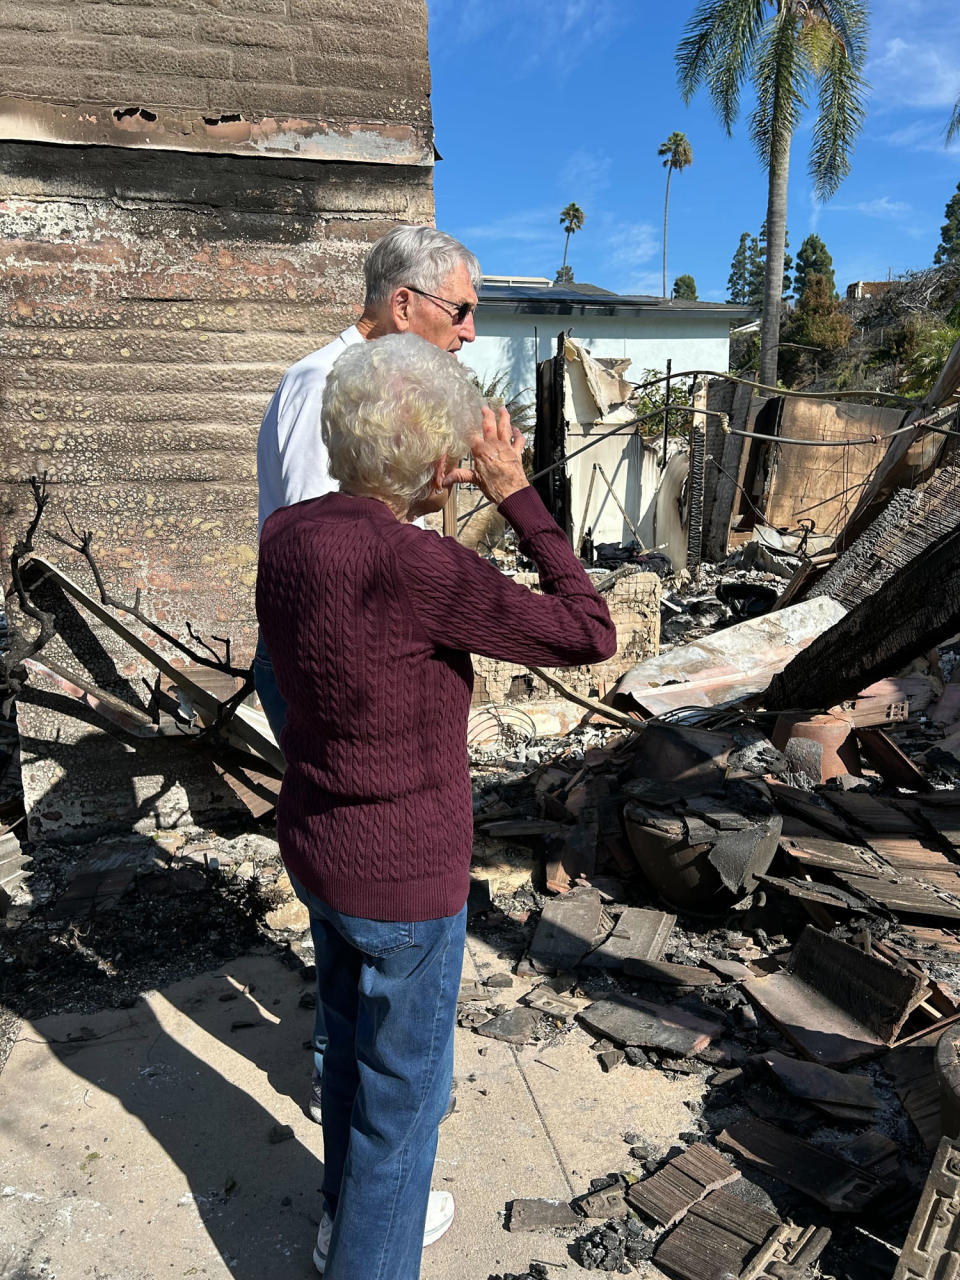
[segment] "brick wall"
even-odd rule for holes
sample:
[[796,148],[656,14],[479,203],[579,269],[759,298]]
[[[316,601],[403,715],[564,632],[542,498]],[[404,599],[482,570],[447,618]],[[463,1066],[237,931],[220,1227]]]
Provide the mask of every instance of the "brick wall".
[[373,160],[379,163],[429,163],[432,145],[425,0],[116,0],[101,4],[85,0],[13,0],[0,7],[0,138],[256,154],[293,154],[331,160]]
[[[255,441],[262,413],[284,368],[355,320],[362,295],[362,260],[370,243],[398,221],[431,222],[433,213],[431,169],[264,160],[135,152],[0,144],[0,255],[5,263],[0,311],[0,542],[4,561],[29,509],[26,477],[47,470],[53,488],[49,524],[92,529],[109,576],[125,593],[142,584],[147,608],[168,622],[189,617],[206,633],[234,635],[242,655],[251,642],[256,551]],[[67,568],[70,554],[47,541],[40,548]]]
[[[557,676],[568,688],[582,696],[603,697],[623,674],[641,660],[658,654],[660,633],[660,579],[652,573],[637,573],[619,579],[605,596],[617,631],[618,644],[616,654],[608,662],[555,672]],[[521,666],[476,656],[473,660],[475,673],[474,704],[501,704],[556,700],[557,693]],[[518,574],[517,581],[536,586],[538,579],[536,574]]]

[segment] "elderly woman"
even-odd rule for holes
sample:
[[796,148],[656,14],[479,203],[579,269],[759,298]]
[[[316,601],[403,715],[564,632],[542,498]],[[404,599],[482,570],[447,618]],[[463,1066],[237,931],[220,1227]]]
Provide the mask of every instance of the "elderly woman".
[[[323,1213],[313,1262],[328,1280],[417,1280],[422,1246],[444,1233],[453,1218],[452,1196],[429,1191],[440,1119],[447,1105],[452,1073],[454,1024],[464,942],[473,821],[465,736],[472,684],[471,652],[514,662],[572,666],[608,658],[617,645],[607,608],[524,475],[508,415],[495,418],[455,359],[420,338],[404,333],[348,347],[331,370],[323,399],[322,434],[340,491],[276,511],[262,529],[256,611],[289,712],[281,743],[288,764],[279,801],[278,832],[284,861],[311,914],[318,978],[329,1039],[322,1079],[324,1148]],[[472,551],[411,522],[442,507],[457,480],[472,480],[499,509],[540,571],[541,595],[518,585]],[[472,452],[472,470],[456,465]]]

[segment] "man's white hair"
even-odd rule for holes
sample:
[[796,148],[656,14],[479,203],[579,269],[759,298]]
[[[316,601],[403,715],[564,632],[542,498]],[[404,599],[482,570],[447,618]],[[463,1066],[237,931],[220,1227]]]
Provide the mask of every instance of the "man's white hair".
[[351,494],[377,497],[405,508],[429,495],[437,462],[446,453],[453,467],[468,452],[470,439],[481,429],[482,396],[466,371],[451,354],[410,333],[390,335],[352,345],[334,362],[323,395],[321,431],[329,456],[329,472]]
[[[482,278],[480,266],[476,257],[453,237],[432,227],[416,226],[397,226],[375,243],[367,255],[364,268],[366,284],[365,305],[375,305],[387,301],[393,292],[400,287],[409,286],[434,294],[460,262],[466,267],[475,290],[479,290]],[[464,299],[450,299],[458,303]]]

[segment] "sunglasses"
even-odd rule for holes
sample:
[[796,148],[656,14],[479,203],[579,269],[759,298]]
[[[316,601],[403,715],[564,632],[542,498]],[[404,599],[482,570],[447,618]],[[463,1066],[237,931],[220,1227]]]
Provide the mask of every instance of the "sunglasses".
[[414,286],[405,285],[408,290],[442,305],[454,308],[454,312],[448,313],[455,326],[461,326],[474,311],[474,304],[466,302],[457,303],[445,298],[429,293]]

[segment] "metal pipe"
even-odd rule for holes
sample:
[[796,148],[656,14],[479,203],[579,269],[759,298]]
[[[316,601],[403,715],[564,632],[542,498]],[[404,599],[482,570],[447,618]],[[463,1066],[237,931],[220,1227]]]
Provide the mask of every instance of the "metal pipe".
[[665,470],[667,463],[667,453],[669,422],[672,361],[669,357],[666,363],[665,386],[665,398],[663,412],[662,456],[660,467],[661,472]]

